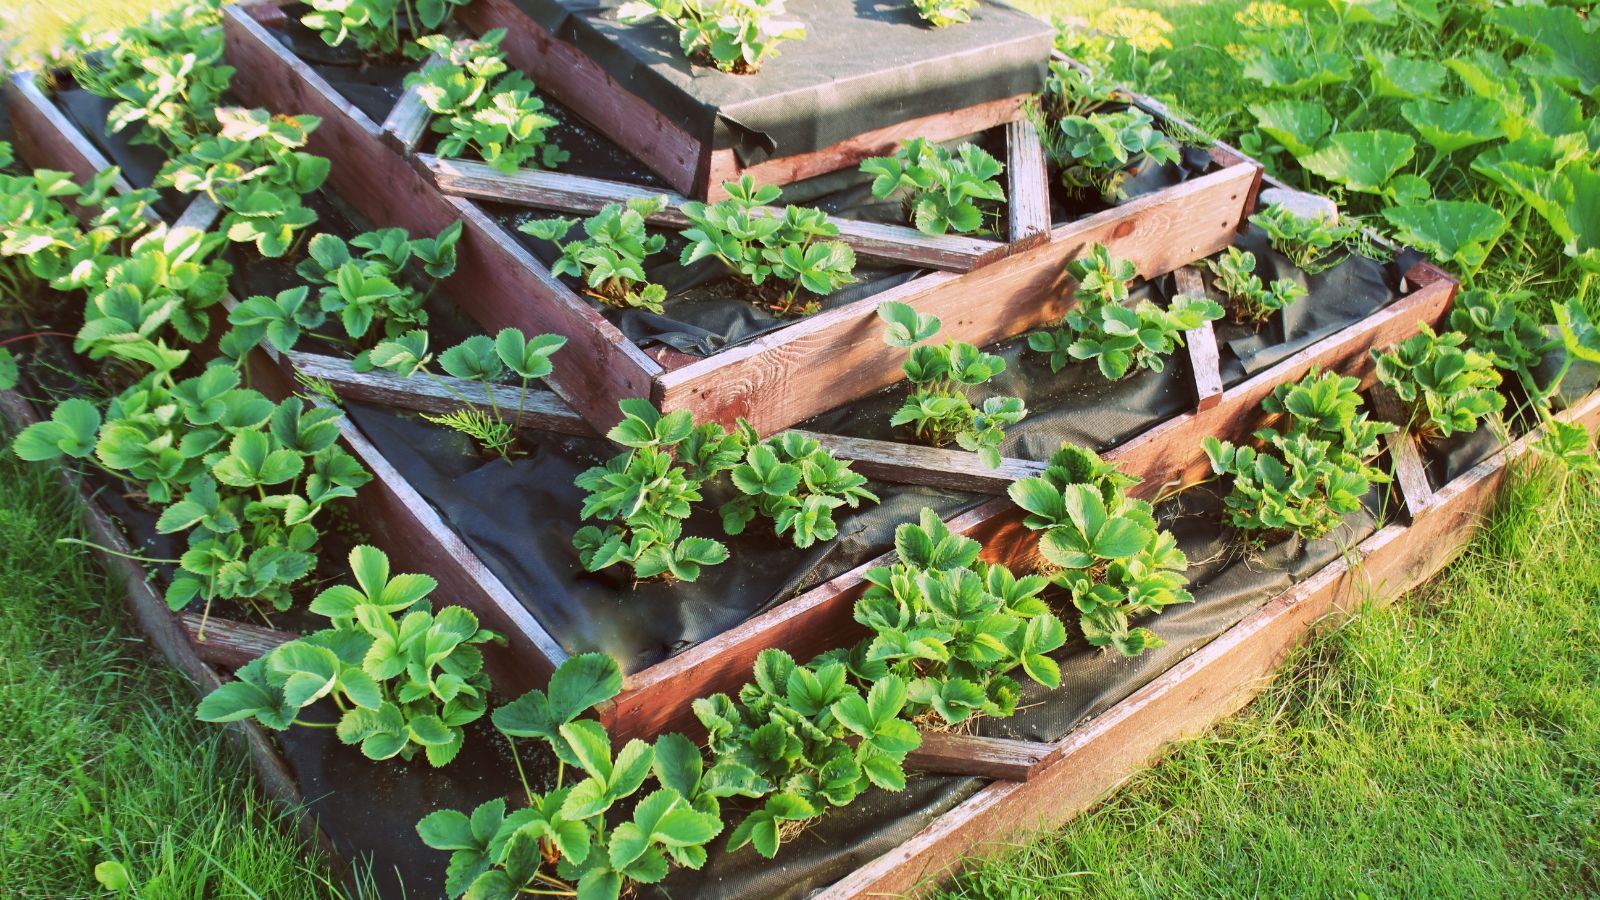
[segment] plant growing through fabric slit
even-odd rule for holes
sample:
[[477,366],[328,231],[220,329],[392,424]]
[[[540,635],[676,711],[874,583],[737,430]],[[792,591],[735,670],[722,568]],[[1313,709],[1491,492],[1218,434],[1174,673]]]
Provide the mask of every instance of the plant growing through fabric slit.
[[992,395],[975,407],[968,393],[1003,372],[1006,364],[1003,358],[982,352],[977,346],[951,339],[942,344],[923,344],[937,334],[942,324],[937,317],[920,313],[905,303],[889,301],[879,305],[878,315],[886,324],[884,339],[888,345],[911,350],[903,369],[914,390],[891,419],[892,427],[911,425],[918,439],[937,447],[954,441],[965,450],[976,452],[991,469],[1000,465],[999,448],[1004,439],[1004,427],[1022,420],[1027,415],[1022,399]]
[[1065,628],[1039,596],[1049,583],[1043,575],[1014,576],[1006,567],[980,562],[978,541],[951,532],[932,510],[922,509],[918,524],[904,523],[896,529],[896,563],[867,571],[867,588],[855,605],[854,618],[873,633],[853,647],[832,652],[817,661],[842,661],[862,684],[872,685],[889,675],[905,680],[907,687],[906,717],[918,722],[959,724],[976,716],[1007,717],[1015,713],[1021,689],[1011,674],[1018,670],[1048,690],[1060,686],[1059,666],[1048,654],[1065,644]]
[[973,11],[979,7],[978,0],[911,0],[920,18],[937,28],[944,28],[954,24],[970,22]]
[[749,447],[742,462],[728,470],[732,483],[742,496],[724,503],[719,510],[727,535],[738,535],[757,515],[772,521],[778,537],[790,533],[794,546],[804,549],[838,536],[833,510],[846,505],[853,509],[863,502],[876,503],[879,498],[865,487],[867,479],[825,449],[816,440],[796,432],[786,432],[762,442],[746,424],[740,441]]
[[779,18],[785,13],[784,0],[631,0],[618,8],[618,19],[625,25],[641,25],[657,17],[678,31],[680,48],[688,59],[712,64],[725,73],[753,74],[768,59],[779,54],[777,48],[782,41],[801,39],[806,36],[805,26],[797,20]]
[[762,789],[749,769],[731,763],[706,768],[698,747],[679,733],[663,734],[652,744],[633,739],[617,750],[602,723],[581,716],[620,693],[623,680],[614,660],[600,654],[585,654],[566,659],[551,677],[547,690],[536,689],[494,711],[494,726],[515,745],[518,739],[537,739],[558,760],[554,787],[540,795],[523,780],[522,806],[509,812],[504,798],[495,798],[466,813],[447,809],[432,813],[417,823],[417,832],[426,846],[452,852],[444,886],[447,897],[510,898],[525,894],[572,896],[586,900],[614,900],[638,884],[657,884],[674,865],[698,869],[708,860],[707,845],[723,831],[720,800],[734,796],[758,796]]
[[437,363],[448,377],[478,383],[487,401],[487,411],[430,368],[435,359],[429,348],[429,332],[419,329],[379,342],[368,356],[371,365],[408,379],[419,372],[426,375],[463,405],[461,409],[443,414],[424,414],[424,418],[469,436],[487,451],[509,460],[515,450],[517,424],[507,419],[496,398],[496,383],[513,376],[519,380],[518,416],[524,411],[529,382],[547,377],[553,370],[552,356],[566,344],[566,337],[549,334],[528,338],[518,329],[507,327],[491,339],[485,335],[472,336],[438,354]]
[[500,635],[480,627],[473,613],[461,606],[448,606],[435,612],[428,598],[438,584],[426,574],[390,575],[388,557],[371,546],[356,546],[348,559],[357,585],[339,584],[320,592],[309,610],[330,620],[331,627],[280,645],[236,671],[236,679],[215,689],[200,702],[196,715],[205,722],[229,722],[252,719],[278,732],[297,725],[329,728],[324,723],[299,719],[305,710],[326,699],[339,712],[335,730],[341,743],[358,746],[367,759],[412,758],[420,749],[435,768],[449,764],[458,754],[465,740],[464,726],[485,715],[490,689],[479,645],[504,641]]
[[1096,360],[1101,373],[1109,380],[1117,380],[1140,368],[1163,371],[1167,356],[1184,343],[1183,333],[1222,317],[1224,310],[1209,298],[1178,295],[1164,308],[1147,299],[1129,308],[1129,284],[1138,274],[1131,260],[1114,260],[1104,245],[1092,244],[1087,255],[1072,262],[1068,270],[1079,283],[1075,295],[1079,305],[1067,314],[1060,328],[1029,334],[1029,348],[1047,354],[1052,370],[1058,372],[1071,360]]
[[636,580],[655,578],[695,582],[703,567],[723,563],[728,557],[727,547],[714,539],[683,535],[683,525],[702,496],[701,487],[708,479],[739,464],[747,449],[741,433],[730,433],[715,424],[695,425],[690,411],[680,410],[664,415],[646,400],[631,398],[618,403],[625,417],[606,434],[609,439],[629,449],[577,476],[576,485],[588,491],[580,518],[600,520],[604,526],[588,525],[579,529],[572,540],[587,571],[598,571],[619,563],[629,566]]
[[1286,427],[1266,427],[1255,432],[1256,446],[1239,446],[1207,436],[1203,445],[1215,473],[1232,479],[1225,501],[1227,522],[1247,532],[1293,532],[1308,540],[1323,537],[1337,527],[1346,515],[1358,511],[1371,484],[1387,482],[1389,476],[1368,462],[1381,451],[1380,437],[1395,430],[1395,425],[1371,420],[1359,408],[1358,379],[1315,370],[1297,383],[1280,385],[1263,401],[1262,408]]
[[561,255],[550,268],[554,274],[579,278],[586,286],[588,294],[609,305],[640,308],[660,314],[667,292],[662,285],[650,283],[645,268],[645,259],[665,248],[664,235],[647,233],[647,218],[665,209],[668,200],[665,194],[631,199],[625,204],[609,203],[596,215],[583,222],[584,237],[569,241],[564,240],[579,220],[567,218],[536,220],[521,224],[518,231],[554,243]]
[[1294,265],[1308,274],[1316,274],[1336,265],[1348,256],[1348,245],[1359,238],[1359,226],[1351,222],[1340,222],[1328,217],[1302,216],[1282,204],[1275,204],[1251,216],[1249,221],[1266,233],[1273,249],[1287,256]]
[[985,217],[984,204],[1005,202],[1004,188],[997,180],[1003,170],[1001,163],[977,144],[963,143],[954,154],[948,148],[919,137],[905,142],[893,156],[869,158],[860,165],[861,172],[875,176],[871,186],[872,195],[881,199],[902,193],[909,220],[923,233],[937,235],[949,232],[970,233],[983,229]]
[[1373,350],[1378,380],[1389,388],[1410,410],[1409,425],[1420,438],[1448,437],[1455,433],[1476,431],[1481,420],[1502,410],[1506,401],[1498,389],[1502,379],[1491,357],[1464,347],[1466,336],[1459,332],[1437,333],[1423,322],[1420,332],[1385,351]]
[[878,679],[865,694],[850,683],[845,663],[834,661],[801,666],[781,650],[767,649],[758,656],[754,671],[755,681],[742,687],[736,700],[723,693],[695,700],[692,708],[706,731],[714,768],[754,773],[755,796],[764,796],[763,806],[747,815],[731,833],[727,845],[731,852],[751,843],[764,858],[773,858],[786,833],[831,806],[845,806],[871,786],[897,792],[905,789],[904,757],[922,743],[916,728],[901,716],[911,698],[905,678],[890,674]]
[[1187,560],[1172,534],[1159,528],[1150,503],[1127,496],[1127,489],[1141,480],[1124,474],[1089,450],[1065,444],[1051,459],[1044,475],[1015,482],[1007,491],[1014,502],[1028,513],[1025,526],[1043,532],[1038,545],[1051,583],[1066,589],[1078,610],[1080,627],[1091,646],[1111,646],[1124,656],[1133,656],[1166,643],[1147,628],[1131,626],[1135,618],[1158,614],[1168,606],[1193,601],[1185,587]]
[[1252,323],[1258,327],[1269,319],[1271,315],[1307,295],[1306,288],[1288,279],[1279,279],[1267,286],[1254,272],[1257,260],[1253,253],[1230,246],[1218,257],[1206,260],[1206,266],[1214,274],[1214,286],[1227,298],[1229,311],[1236,321]]
[[302,24],[316,32],[328,46],[338,47],[350,40],[362,53],[375,56],[391,56],[402,50],[402,28],[414,31],[433,31],[442,26],[455,7],[466,5],[466,0],[343,0],[307,0],[311,11],[300,18]]
[[[688,242],[679,259],[684,266],[713,257],[754,288],[763,303],[780,315],[809,314],[820,309],[820,299],[854,281],[855,255],[849,244],[836,240],[838,229],[823,211],[790,205],[779,211],[762,208],[777,201],[782,191],[775,185],[757,186],[751,175],[722,185],[730,197],[712,204],[695,201],[685,202],[680,208],[692,225],[682,233]],[[802,290],[812,295],[801,303]]]
[[417,87],[419,98],[435,117],[431,128],[442,135],[436,153],[445,158],[459,157],[470,151],[494,168],[508,174],[529,163],[551,169],[567,160],[569,155],[547,137],[547,131],[560,123],[545,111],[545,103],[535,92],[535,86],[523,73],[509,69],[498,46],[505,32],[498,28],[474,42],[453,43],[445,36],[433,35],[419,39],[418,44],[447,63],[412,73],[405,78],[406,87]]
[[1177,145],[1154,127],[1153,117],[1141,110],[1131,108],[1116,112],[1096,112],[1085,115],[1069,115],[1061,118],[1041,131],[1047,158],[1060,169],[1061,183],[1072,193],[1092,192],[1108,202],[1127,200],[1125,181],[1143,159],[1159,163],[1177,163],[1180,159]]

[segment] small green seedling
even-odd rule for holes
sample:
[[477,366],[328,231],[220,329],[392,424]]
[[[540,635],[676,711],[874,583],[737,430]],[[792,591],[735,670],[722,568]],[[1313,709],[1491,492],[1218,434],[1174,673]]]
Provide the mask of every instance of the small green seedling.
[[1129,109],[1117,112],[1065,116],[1044,133],[1046,155],[1060,170],[1062,184],[1072,192],[1093,192],[1109,203],[1128,199],[1124,183],[1138,161],[1144,159],[1160,163],[1177,163],[1180,157],[1176,144],[1155,128],[1153,118],[1142,110]]
[[909,220],[924,234],[969,233],[979,231],[985,224],[985,204],[1004,203],[1005,191],[998,179],[1004,169],[1001,163],[976,144],[963,143],[956,152],[918,137],[905,142],[893,156],[870,158],[861,164],[860,171],[874,176],[871,188],[874,197],[887,198],[902,193]]
[[1230,246],[1217,258],[1207,260],[1206,264],[1215,277],[1214,285],[1227,299],[1229,312],[1234,320],[1259,326],[1267,321],[1272,315],[1307,295],[1307,289],[1290,280],[1279,279],[1266,286],[1255,273],[1256,259],[1253,253]]
[[608,204],[596,215],[583,222],[584,237],[570,241],[564,240],[579,220],[566,218],[529,221],[519,226],[519,231],[555,244],[561,255],[552,266],[552,273],[582,279],[589,295],[608,305],[639,308],[660,314],[667,292],[663,286],[649,282],[645,266],[647,258],[663,249],[667,240],[660,234],[649,234],[646,227],[648,218],[662,211],[668,203],[666,195],[631,199],[625,204]]
[[743,439],[749,446],[743,462],[729,470],[732,483],[742,496],[723,504],[719,510],[727,535],[740,534],[757,515],[772,521],[777,536],[790,534],[794,545],[801,549],[809,548],[819,540],[830,541],[839,535],[833,511],[843,505],[854,509],[863,502],[876,503],[880,499],[866,488],[867,478],[851,470],[849,464],[838,460],[814,439],[796,432],[786,432],[761,443],[750,431]]
[[806,28],[799,21],[779,18],[784,14],[784,0],[631,0],[618,8],[618,20],[627,25],[640,25],[658,17],[678,31],[681,51],[691,60],[706,62],[727,73],[753,74],[768,59],[778,55],[777,46],[784,41],[805,38]]
[[1296,266],[1308,274],[1320,273],[1343,261],[1348,255],[1348,245],[1360,237],[1359,225],[1348,222],[1338,222],[1329,218],[1301,216],[1282,204],[1275,204],[1249,217],[1249,221],[1267,234],[1273,249],[1285,255]]
[[978,0],[911,0],[921,18],[936,28],[944,28],[952,25],[971,21],[972,14],[979,6]]

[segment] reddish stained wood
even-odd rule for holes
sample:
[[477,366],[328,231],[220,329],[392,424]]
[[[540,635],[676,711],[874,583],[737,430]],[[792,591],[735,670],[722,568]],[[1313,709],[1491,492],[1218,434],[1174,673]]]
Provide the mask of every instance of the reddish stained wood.
[[726,196],[720,185],[748,175],[760,182],[780,185],[855,166],[867,158],[892,154],[906,140],[921,136],[933,142],[943,142],[1009,123],[1022,117],[1022,108],[1032,95],[1025,94],[978,104],[961,109],[912,119],[869,131],[817,151],[773,158],[751,165],[742,165],[732,149],[713,150],[709,156],[709,168],[695,184],[692,194],[716,200]]
[[[431,176],[440,190],[457,196],[591,215],[607,204],[666,195],[668,206],[648,219],[652,224],[681,229],[691,224],[679,209],[686,197],[619,182],[525,168],[510,174],[502,173],[483,163],[419,154],[416,163]],[[914,228],[833,216],[840,238],[862,256],[951,271],[965,271],[1000,258],[1006,250],[1002,244],[986,239],[956,235],[925,235]],[[781,215],[781,210],[768,208],[770,214]]]
[[730,423],[742,416],[769,434],[901,379],[901,355],[884,351],[876,308],[885,299],[903,300],[923,312],[941,316],[946,336],[984,346],[1061,318],[1071,305],[1066,263],[1095,243],[1106,243],[1115,257],[1134,260],[1143,276],[1154,277],[1230,244],[1251,169],[1237,167],[1207,175],[1054,230],[1050,244],[1007,257],[958,279],[942,273],[919,278],[890,291],[809,317],[787,328],[667,373],[658,379],[655,398],[664,410],[691,408],[698,420]]
[[1007,124],[1008,235],[1014,252],[1048,240],[1051,227],[1050,197],[1046,161],[1042,141],[1033,122],[1025,117]]
[[939,732],[923,731],[921,746],[906,757],[905,764],[908,769],[926,773],[965,775],[1020,782],[1029,780],[1053,750],[1053,744],[1037,742]]
[[586,123],[628,151],[684,194],[693,194],[701,167],[701,142],[620,84],[582,51],[550,34],[508,0],[476,0],[454,14],[459,22],[479,34],[495,28],[506,28],[507,34],[500,46],[512,64],[531,76],[538,87],[581,115]]
[[570,340],[551,380],[552,387],[599,428],[607,428],[621,418],[615,402],[624,397],[649,397],[651,380],[662,369],[597,312],[557,281],[495,222],[469,201],[440,195],[430,181],[384,144],[380,127],[338,95],[336,91],[240,10],[225,6],[223,13],[228,60],[238,69],[232,88],[247,102],[283,112],[306,113],[322,117],[323,123],[311,137],[311,151],[338,158],[330,176],[330,186],[377,226],[402,226],[416,233],[435,233],[459,219],[465,225],[456,272],[446,284],[456,302],[490,332],[513,326],[527,334],[558,333]]
[[[1508,471],[1508,464],[1527,453],[1530,435],[1458,478],[1437,495],[1428,516],[1411,526],[1388,525],[1359,545],[1357,566],[1342,558],[1277,598],[1107,712],[1064,737],[1028,783],[996,782],[928,825],[914,837],[816,895],[821,900],[874,896],[922,896],[977,855],[997,855],[1011,850],[1023,832],[1059,827],[1100,800],[1132,773],[1154,761],[1168,742],[1195,735],[1244,706],[1263,690],[1288,652],[1331,614],[1346,612],[1364,599],[1390,600],[1436,573],[1466,545]],[[1600,394],[1595,394],[1565,417],[1592,430],[1600,423]]]
[[[1213,325],[1210,321],[1184,334],[1194,382],[1198,409],[1203,411],[1217,406],[1222,400],[1223,382],[1220,370],[1220,355]],[[1199,271],[1190,265],[1175,270],[1174,275],[1179,293],[1193,297],[1204,298],[1206,294],[1203,278]]]
[[[71,124],[64,115],[39,89],[35,83],[37,72],[25,71],[12,74],[5,82],[6,104],[12,120],[15,148],[18,156],[33,167],[70,171],[81,181],[112,165],[88,139]],[[118,192],[131,192],[132,186],[120,175],[114,185]]]
[[203,661],[227,670],[235,670],[281,645],[298,637],[296,633],[268,628],[217,617],[205,619],[199,614],[185,612],[177,615],[184,629]]

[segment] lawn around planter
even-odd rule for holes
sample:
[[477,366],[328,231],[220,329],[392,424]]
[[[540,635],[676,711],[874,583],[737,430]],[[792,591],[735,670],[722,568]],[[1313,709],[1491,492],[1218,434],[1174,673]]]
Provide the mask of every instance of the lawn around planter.
[[[927,59],[863,68],[862,98],[751,126],[817,58],[873,33],[807,5],[758,4],[773,44],[698,42],[685,12],[665,7],[578,15],[480,0],[414,7],[380,3],[359,19],[328,3],[188,7],[6,85],[17,151],[3,159],[11,203],[0,258],[9,322],[0,357],[17,456],[70,473],[144,623],[168,657],[204,687],[200,719],[240,725],[278,799],[297,804],[337,857],[370,863],[383,891],[446,895],[862,896],[907,891],[1027,826],[1071,816],[1171,739],[1222,716],[1319,617],[1369,589],[1391,595],[1428,577],[1461,548],[1514,462],[1533,453],[1592,471],[1600,337],[1580,297],[1560,305],[1550,330],[1309,195],[1120,82],[1149,64],[1106,33],[1049,27],[999,6],[900,9],[879,23]],[[667,76],[638,92],[558,73],[617,72],[627,48],[647,47]],[[663,166],[664,118],[700,140],[692,171]],[[988,63],[925,74],[946,53],[971,44]],[[1402,176],[1349,166],[1336,177],[1359,191]],[[754,98],[735,140],[731,96]],[[363,805],[373,790],[405,801]]]

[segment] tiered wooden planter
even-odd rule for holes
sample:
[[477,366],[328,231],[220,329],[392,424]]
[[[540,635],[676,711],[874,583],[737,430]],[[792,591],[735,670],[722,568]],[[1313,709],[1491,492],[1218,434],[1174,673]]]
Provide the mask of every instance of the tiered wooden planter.
[[[332,187],[376,223],[431,233],[460,218],[468,226],[451,292],[487,329],[509,326],[566,334],[573,342],[556,368],[579,369],[528,401],[521,424],[548,431],[592,435],[610,423],[617,398],[638,395],[712,419],[749,416],[770,432],[897,379],[899,355],[880,353],[873,301],[814,317],[729,353],[672,366],[639,350],[523,250],[467,194],[498,199],[523,190],[536,206],[579,211],[620,196],[618,184],[542,175],[492,181],[470,165],[414,157],[288,53],[244,9],[228,8],[225,21],[236,86],[246,101],[325,118],[314,149],[334,158]],[[1369,596],[1391,597],[1433,574],[1465,544],[1512,462],[1527,454],[1533,435],[1521,439],[1436,491],[1430,489],[1410,437],[1390,443],[1403,509],[1398,518],[1106,712],[1052,744],[932,735],[910,762],[922,771],[973,774],[996,779],[894,850],[856,870],[824,892],[829,898],[915,892],[955,870],[969,855],[1000,849],[1017,831],[1056,824],[1092,804],[1171,740],[1195,733],[1250,700],[1285,653],[1323,616]],[[1111,243],[1117,255],[1137,258],[1146,276],[1169,271],[1224,247],[1254,200],[1260,167],[1220,147],[1220,171],[1037,237],[944,258],[945,271],[914,281],[896,295],[943,317],[954,336],[985,345],[1059,317],[1063,310],[1062,265],[1092,240]],[[1223,389],[1215,343],[1205,328],[1189,336],[1194,407],[1104,454],[1143,481],[1146,496],[1177,480],[1196,480],[1206,470],[1201,438],[1243,439],[1258,425],[1260,401],[1274,388],[1321,366],[1373,381],[1370,349],[1391,345],[1444,316],[1456,283],[1430,264],[1407,271],[1399,300],[1231,388]],[[845,573],[682,653],[627,677],[623,693],[600,712],[616,740],[694,727],[689,700],[742,685],[759,650],[779,646],[801,659],[855,640],[852,607],[872,562]],[[567,654],[399,473],[347,421],[344,442],[376,477],[354,504],[374,539],[407,568],[435,575],[447,595],[511,638],[510,647],[490,654],[497,688],[512,695],[540,681]],[[988,560],[1026,568],[1035,540],[1003,492],[1011,481],[1040,471],[1039,462],[1008,460],[997,470],[983,469],[967,453],[816,435],[872,478],[1002,495],[951,520],[952,527],[981,541]],[[211,640],[196,641],[192,618],[168,612],[138,566],[112,557],[138,617],[159,648],[203,689],[287,635],[213,620]],[[343,397],[421,411],[453,410],[459,401],[429,383],[355,372],[338,358],[298,353],[252,361],[259,386],[288,391],[293,370],[324,379]],[[29,163],[87,174],[107,163],[28,80],[18,77],[7,86],[21,154]],[[261,731],[245,727],[258,766],[280,798],[295,800],[295,785]],[[112,550],[129,550],[105,511],[85,496],[94,537]],[[1600,393],[1562,413],[1592,430],[1600,425]],[[39,414],[12,392],[0,404],[16,425]],[[851,239],[889,254],[891,243],[858,230]],[[183,220],[203,226],[215,212],[198,203]],[[480,386],[458,382],[459,393],[488,402]],[[499,0],[480,0],[473,10],[500,9]]]
[[[876,309],[883,300],[896,299],[942,318],[948,336],[983,346],[1062,318],[1071,300],[1065,265],[1096,241],[1137,264],[1141,274],[1153,278],[1225,247],[1253,204],[1261,167],[1220,144],[1212,151],[1218,170],[1063,226],[1049,227],[1042,158],[1028,127],[1014,127],[1014,209],[1034,221],[1013,226],[1018,240],[1009,245],[959,238],[928,238],[913,230],[859,222],[842,226],[859,254],[940,269],[869,298],[814,315],[743,344],[703,358],[675,352],[646,353],[556,277],[478,204],[485,198],[580,212],[640,190],[637,186],[545,173],[496,176],[486,167],[417,155],[408,160],[393,138],[276,39],[256,16],[271,20],[282,14],[272,6],[225,8],[224,21],[235,89],[246,101],[278,111],[314,114],[323,118],[310,149],[338,160],[330,180],[373,223],[430,233],[459,218],[466,223],[461,269],[452,286],[464,308],[491,332],[505,326],[566,335],[570,343],[551,385],[573,409],[602,431],[619,418],[615,402],[626,397],[648,397],[664,410],[691,409],[699,421],[749,420],[762,433],[772,433],[899,380],[902,354],[882,345]],[[513,60],[522,54],[514,33],[501,44]],[[1048,229],[1047,241],[1031,235]]]

